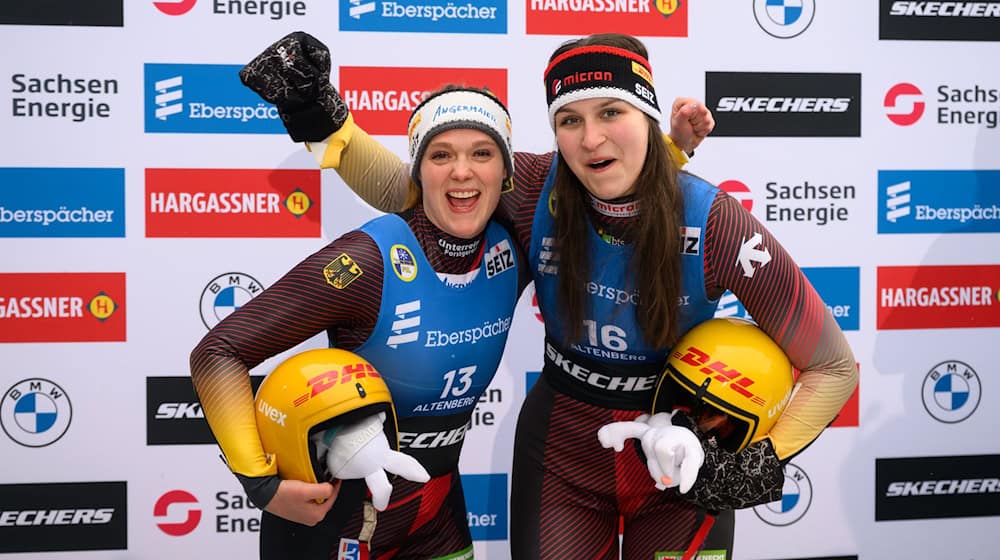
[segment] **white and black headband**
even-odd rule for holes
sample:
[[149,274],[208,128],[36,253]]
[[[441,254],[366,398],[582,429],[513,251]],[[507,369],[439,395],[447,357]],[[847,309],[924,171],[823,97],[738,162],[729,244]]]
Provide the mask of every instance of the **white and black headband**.
[[510,184],[513,174],[512,143],[512,132],[509,114],[505,106],[493,95],[482,90],[460,88],[447,90],[429,96],[413,111],[408,124],[408,137],[413,181],[420,185],[419,172],[420,162],[431,139],[438,134],[447,130],[468,128],[480,130],[492,137],[502,152],[506,169],[505,187]]

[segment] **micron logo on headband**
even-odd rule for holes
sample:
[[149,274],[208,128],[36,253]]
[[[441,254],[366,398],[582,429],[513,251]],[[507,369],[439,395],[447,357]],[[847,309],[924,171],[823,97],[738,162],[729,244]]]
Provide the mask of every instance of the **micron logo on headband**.
[[550,124],[555,128],[555,113],[565,105],[579,100],[606,97],[623,100],[635,106],[658,121],[661,117],[653,84],[651,69],[648,61],[637,53],[621,48],[606,46],[585,46],[572,49],[554,58],[544,72]]

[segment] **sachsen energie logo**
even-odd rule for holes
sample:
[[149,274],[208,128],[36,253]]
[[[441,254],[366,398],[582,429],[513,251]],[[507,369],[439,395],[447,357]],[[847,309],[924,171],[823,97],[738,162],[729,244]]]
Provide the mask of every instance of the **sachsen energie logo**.
[[321,236],[320,185],[320,172],[315,170],[191,169],[146,169],[146,237],[191,237],[316,238]]
[[145,124],[144,129],[146,133],[239,133],[286,134],[275,107],[262,101],[257,94],[242,84],[238,75],[241,65],[179,64],[148,64],[144,65]]
[[506,104],[507,100],[507,70],[478,68],[359,67],[341,66],[339,73],[340,91],[357,124],[373,135],[406,135],[410,114],[428,93],[454,81],[454,76],[461,76],[464,83],[488,89]]
[[881,330],[906,329],[1000,327],[1000,265],[953,265],[949,266],[879,267],[877,273],[877,328]]
[[507,33],[507,2],[498,0],[340,0],[340,30],[345,31],[456,33],[502,34]]
[[124,342],[126,338],[125,273],[67,273],[0,273],[0,342],[90,342],[105,341]]
[[893,123],[900,126],[909,126],[915,124],[924,116],[928,104],[931,100],[934,104],[927,118],[933,120],[935,124],[950,127],[960,127],[964,126],[996,130],[1000,122],[1000,89],[975,83],[948,83],[938,84],[934,90],[925,90],[911,83],[901,82],[892,86],[887,90],[883,102],[887,118]]
[[582,35],[606,32],[619,32],[639,36],[662,37],[686,37],[688,33],[688,0],[526,0],[526,33],[530,35]]
[[50,237],[71,238],[125,237],[125,189],[124,170],[119,168],[0,168],[0,185],[8,186],[0,191],[0,237]]
[[1000,170],[879,170],[878,175],[878,200],[879,206],[878,233],[1000,233]]

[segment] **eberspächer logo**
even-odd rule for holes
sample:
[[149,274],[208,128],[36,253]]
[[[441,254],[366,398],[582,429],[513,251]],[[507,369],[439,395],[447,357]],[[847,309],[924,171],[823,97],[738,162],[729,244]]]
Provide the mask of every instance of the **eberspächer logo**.
[[238,76],[241,65],[183,64],[156,64],[146,63],[144,68],[145,116],[144,131],[148,133],[241,133],[286,134],[275,107],[262,101],[257,94],[242,84]]
[[1000,170],[879,170],[878,175],[878,199],[879,203],[878,234],[939,233],[1000,233]]
[[23,380],[15,384],[6,391],[0,404],[0,425],[8,436],[18,444],[28,447],[43,447],[54,443],[64,435],[70,424],[72,416],[72,406],[66,392],[58,385],[46,379],[32,378]]
[[946,423],[957,423],[966,419],[974,413],[978,406],[981,396],[981,384],[978,374],[968,364],[955,360],[949,360],[934,366],[925,377],[922,388],[923,404],[928,413],[937,420]]
[[497,0],[469,0],[456,2],[448,0],[341,0],[339,21],[341,31],[458,33],[503,34],[507,32],[507,2]]

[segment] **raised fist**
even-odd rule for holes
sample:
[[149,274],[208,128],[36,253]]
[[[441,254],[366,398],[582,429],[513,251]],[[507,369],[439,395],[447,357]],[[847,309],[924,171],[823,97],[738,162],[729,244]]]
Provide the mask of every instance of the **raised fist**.
[[342,127],[350,111],[337,91],[330,83],[331,60],[328,48],[316,38],[304,32],[297,31],[287,35],[271,45],[240,70],[239,75],[242,82],[265,100],[277,106],[282,122],[294,141],[321,141]]

